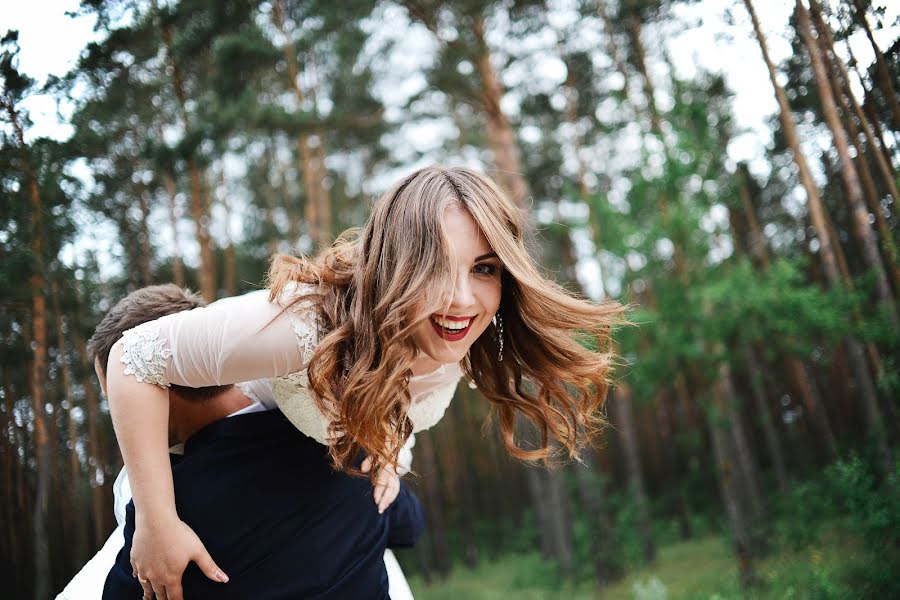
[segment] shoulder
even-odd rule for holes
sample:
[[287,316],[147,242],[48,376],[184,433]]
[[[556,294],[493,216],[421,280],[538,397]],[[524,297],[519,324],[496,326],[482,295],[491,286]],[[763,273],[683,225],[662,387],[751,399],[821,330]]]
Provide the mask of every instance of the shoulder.
[[324,287],[309,283],[290,283],[285,288],[273,301],[278,304],[289,319],[291,327],[296,337],[303,363],[308,364],[319,339],[319,335],[322,325],[320,315],[321,298],[325,291]]

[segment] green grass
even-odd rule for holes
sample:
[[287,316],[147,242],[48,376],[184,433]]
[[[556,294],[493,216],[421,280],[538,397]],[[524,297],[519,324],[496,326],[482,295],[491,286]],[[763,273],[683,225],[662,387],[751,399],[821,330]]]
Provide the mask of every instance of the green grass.
[[672,543],[660,548],[655,564],[633,569],[622,581],[602,589],[596,588],[589,582],[562,581],[557,575],[553,566],[542,561],[538,554],[510,555],[494,562],[484,563],[473,569],[459,567],[453,571],[447,580],[427,586],[419,576],[409,580],[417,600],[501,600],[512,596],[521,600],[567,599],[638,600],[729,600],[733,599],[770,600],[781,599],[838,600],[847,598],[876,597],[866,592],[866,582],[874,576],[894,577],[889,573],[878,573],[876,549],[866,549],[861,540],[839,528],[827,528],[811,543],[799,549],[784,545],[775,548],[757,567],[762,584],[750,593],[743,593],[740,588],[736,563],[730,542],[725,537],[711,536],[685,542]]

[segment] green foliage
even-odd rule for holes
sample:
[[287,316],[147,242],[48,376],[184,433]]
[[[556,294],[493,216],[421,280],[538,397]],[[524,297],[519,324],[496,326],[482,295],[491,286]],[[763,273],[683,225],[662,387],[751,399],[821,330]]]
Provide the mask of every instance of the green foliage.
[[716,318],[706,322],[710,328],[704,332],[710,338],[740,341],[745,344],[754,344],[773,339],[794,340],[792,351],[801,357],[810,351],[800,340],[808,342],[818,337],[833,343],[849,331],[852,312],[856,298],[845,292],[824,292],[818,286],[808,283],[804,275],[805,265],[797,261],[778,259],[765,271],[756,270],[746,259],[735,263],[716,280],[703,287],[692,290],[693,302],[700,303],[708,302]]

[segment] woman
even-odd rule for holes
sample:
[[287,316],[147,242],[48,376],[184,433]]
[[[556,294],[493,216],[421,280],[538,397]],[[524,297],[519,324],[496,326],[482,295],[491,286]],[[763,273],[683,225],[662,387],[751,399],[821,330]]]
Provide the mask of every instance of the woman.
[[[139,513],[132,555],[136,575],[160,597],[179,598],[178,583],[186,564],[193,559],[210,578],[227,581],[191,530],[175,513],[165,436],[167,411],[164,387],[173,384],[200,387],[271,377],[277,404],[301,431],[326,444],[336,468],[355,474],[353,459],[364,451],[380,509],[390,503],[398,455],[411,433],[436,424],[463,375],[491,402],[506,447],[513,456],[528,460],[547,459],[552,435],[574,456],[581,442],[600,424],[597,409],[605,397],[610,355],[586,349],[577,338],[608,348],[610,324],[622,309],[616,304],[597,305],[575,297],[542,276],[525,249],[525,217],[493,182],[470,169],[433,167],[419,170],[399,182],[376,203],[365,227],[356,236],[345,235],[315,261],[277,256],[270,271],[271,291],[267,302],[257,294],[147,323],[127,333],[109,356],[108,379],[110,409]],[[514,427],[519,412],[541,432],[541,446],[527,450],[517,445]]]

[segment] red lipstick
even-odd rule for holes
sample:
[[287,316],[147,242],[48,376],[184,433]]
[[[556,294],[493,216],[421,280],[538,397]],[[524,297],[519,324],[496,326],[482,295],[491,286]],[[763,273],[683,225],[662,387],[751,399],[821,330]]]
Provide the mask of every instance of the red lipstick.
[[463,339],[471,328],[473,322],[475,317],[455,317],[447,315],[441,315],[440,318],[449,321],[464,321],[468,320],[469,324],[463,329],[451,331],[442,327],[431,317],[429,320],[436,333],[443,339],[449,341],[458,341]]

